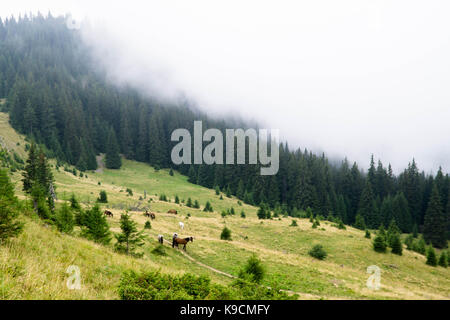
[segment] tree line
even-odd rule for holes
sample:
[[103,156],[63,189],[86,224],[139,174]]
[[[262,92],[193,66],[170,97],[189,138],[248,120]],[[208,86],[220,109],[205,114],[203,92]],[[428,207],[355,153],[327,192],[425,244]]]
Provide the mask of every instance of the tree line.
[[203,129],[216,128],[224,132],[226,128],[248,128],[248,124],[236,121],[212,119],[193,108],[189,101],[167,102],[144,96],[132,88],[115,86],[106,81],[105,72],[93,68],[88,48],[83,43],[78,32],[67,28],[63,17],[37,16],[12,18],[0,22],[0,96],[8,99],[2,110],[9,113],[11,126],[45,148],[46,155],[71,164],[83,171],[97,169],[96,155],[104,153],[107,168],[121,168],[121,154],[126,158],[148,163],[157,168],[172,168],[187,176],[190,182],[210,188],[217,188],[250,204],[261,205],[295,216],[308,208],[325,217],[332,215],[338,217],[346,224],[364,223],[367,228],[375,229],[384,224],[386,228],[393,219],[403,233],[419,229],[437,247],[445,246],[450,235],[449,175],[439,170],[434,176],[421,171],[413,159],[404,171],[395,176],[390,166],[372,158],[367,172],[346,159],[338,163],[330,160],[323,154],[316,154],[308,150],[291,149],[286,142],[279,145],[280,165],[276,176],[260,176],[260,165],[172,165],[170,153],[175,143],[170,141],[171,132],[178,128],[187,128],[192,134],[194,120],[203,120]]

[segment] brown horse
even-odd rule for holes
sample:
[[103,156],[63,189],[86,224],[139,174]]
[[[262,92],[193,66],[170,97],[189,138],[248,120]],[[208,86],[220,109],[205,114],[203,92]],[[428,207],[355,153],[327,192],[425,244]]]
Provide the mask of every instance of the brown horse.
[[156,217],[156,214],[152,212],[149,213],[147,210],[144,214],[144,216],[152,219],[153,221]]
[[177,249],[179,244],[184,244],[183,248],[186,252],[186,245],[189,241],[193,242],[193,237],[183,238],[174,237],[173,240],[172,247],[174,248],[176,245]]
[[177,214],[177,210],[173,209],[170,209],[168,212],[168,213],[173,214]]
[[104,213],[105,216],[113,217],[113,213],[111,211],[105,210]]

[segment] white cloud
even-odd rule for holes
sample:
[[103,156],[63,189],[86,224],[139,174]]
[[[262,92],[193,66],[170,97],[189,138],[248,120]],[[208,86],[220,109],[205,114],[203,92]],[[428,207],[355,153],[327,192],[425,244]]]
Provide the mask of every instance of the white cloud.
[[440,165],[450,172],[450,58],[450,21],[448,17],[450,5],[447,1],[382,1],[366,0],[344,1],[204,1],[130,1],[115,3],[104,1],[40,1],[38,5],[33,2],[19,1],[0,10],[4,14],[39,10],[57,13],[71,12],[78,18],[89,17],[91,28],[84,29],[87,41],[95,47],[99,59],[108,69],[113,79],[130,82],[144,90],[170,97],[181,91],[197,101],[199,107],[213,115],[238,114],[264,122],[266,126],[280,129],[280,133],[291,145],[323,150],[332,156],[347,157],[367,167],[371,153],[399,169],[405,167],[414,156],[422,169],[435,170]]

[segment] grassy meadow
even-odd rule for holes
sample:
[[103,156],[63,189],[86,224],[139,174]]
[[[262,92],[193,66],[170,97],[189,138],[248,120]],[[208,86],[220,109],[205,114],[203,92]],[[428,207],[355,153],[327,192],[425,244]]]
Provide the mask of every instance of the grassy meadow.
[[[156,219],[151,221],[152,228],[145,231],[149,237],[143,249],[145,254],[141,259],[129,257],[114,252],[112,246],[101,246],[78,236],[79,229],[72,235],[61,234],[51,227],[46,226],[35,217],[25,215],[21,218],[26,223],[25,232],[19,237],[0,247],[0,299],[118,299],[117,286],[122,272],[129,269],[150,271],[155,270],[173,274],[188,272],[198,275],[206,274],[216,283],[229,283],[232,279],[208,269],[205,265],[235,276],[253,253],[262,260],[267,272],[262,284],[298,293],[301,299],[450,299],[450,269],[425,265],[425,256],[403,249],[403,256],[376,253],[372,248],[372,240],[364,238],[364,232],[347,226],[347,230],[340,230],[324,220],[317,229],[313,229],[308,219],[296,219],[298,226],[290,226],[293,218],[283,217],[260,221],[256,216],[257,208],[244,204],[239,204],[236,198],[228,198],[222,193],[223,201],[214,191],[187,182],[187,178],[176,172],[171,176],[168,170],[156,170],[148,165],[124,159],[121,170],[102,169],[95,172],[87,171],[83,177],[64,171],[62,167],[54,171],[58,204],[68,200],[73,192],[85,208],[93,206],[101,190],[106,190],[109,202],[101,205],[102,209],[108,209],[114,213],[114,218],[108,218],[112,232],[119,232],[120,213],[128,211],[141,230],[148,219],[143,216],[145,209],[156,213]],[[187,244],[187,253],[202,265],[192,261],[175,249],[166,246],[166,256],[159,256],[150,252],[157,246],[157,235],[161,234],[169,241],[175,231],[182,237],[193,236],[195,242]],[[20,156],[25,158],[24,146],[27,142],[10,128],[5,114],[0,112],[0,136],[9,150],[15,150]],[[66,270],[69,265],[80,266],[82,285],[81,290],[69,290],[66,286],[67,277]],[[376,264],[381,270],[381,288],[377,290],[367,289],[366,282],[369,276],[366,268]],[[322,244],[329,255],[322,261],[309,257],[308,252],[314,244]],[[189,197],[200,202],[201,209],[188,208],[184,203],[174,204],[175,195],[185,202]],[[19,198],[26,198],[21,190],[20,173],[16,172],[12,176]],[[232,231],[232,241],[220,241],[220,233],[225,225]],[[211,202],[214,212],[202,212],[203,207],[207,201]],[[235,215],[222,217],[221,212],[234,207]],[[161,194],[165,194],[171,202],[158,200]],[[167,214],[168,209],[176,209],[179,215]],[[180,220],[186,225],[183,231],[179,227]],[[246,213],[246,219],[239,216],[242,210]],[[126,188],[132,189],[133,195],[128,195]]]

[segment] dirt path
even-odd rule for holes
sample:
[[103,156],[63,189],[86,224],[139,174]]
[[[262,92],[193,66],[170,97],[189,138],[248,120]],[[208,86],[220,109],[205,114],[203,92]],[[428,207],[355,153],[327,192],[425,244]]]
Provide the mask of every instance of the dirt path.
[[[199,261],[192,257],[183,250],[182,249],[178,251],[185,256],[185,257],[199,265],[207,269],[219,274],[223,275],[232,279],[236,279],[237,277],[219,270],[205,264]],[[293,291],[289,290],[280,289],[280,291],[287,293],[291,295],[297,294],[300,298],[309,299],[320,299],[321,297],[316,295],[298,292]],[[271,289],[271,287],[267,286],[265,286],[269,289]]]

